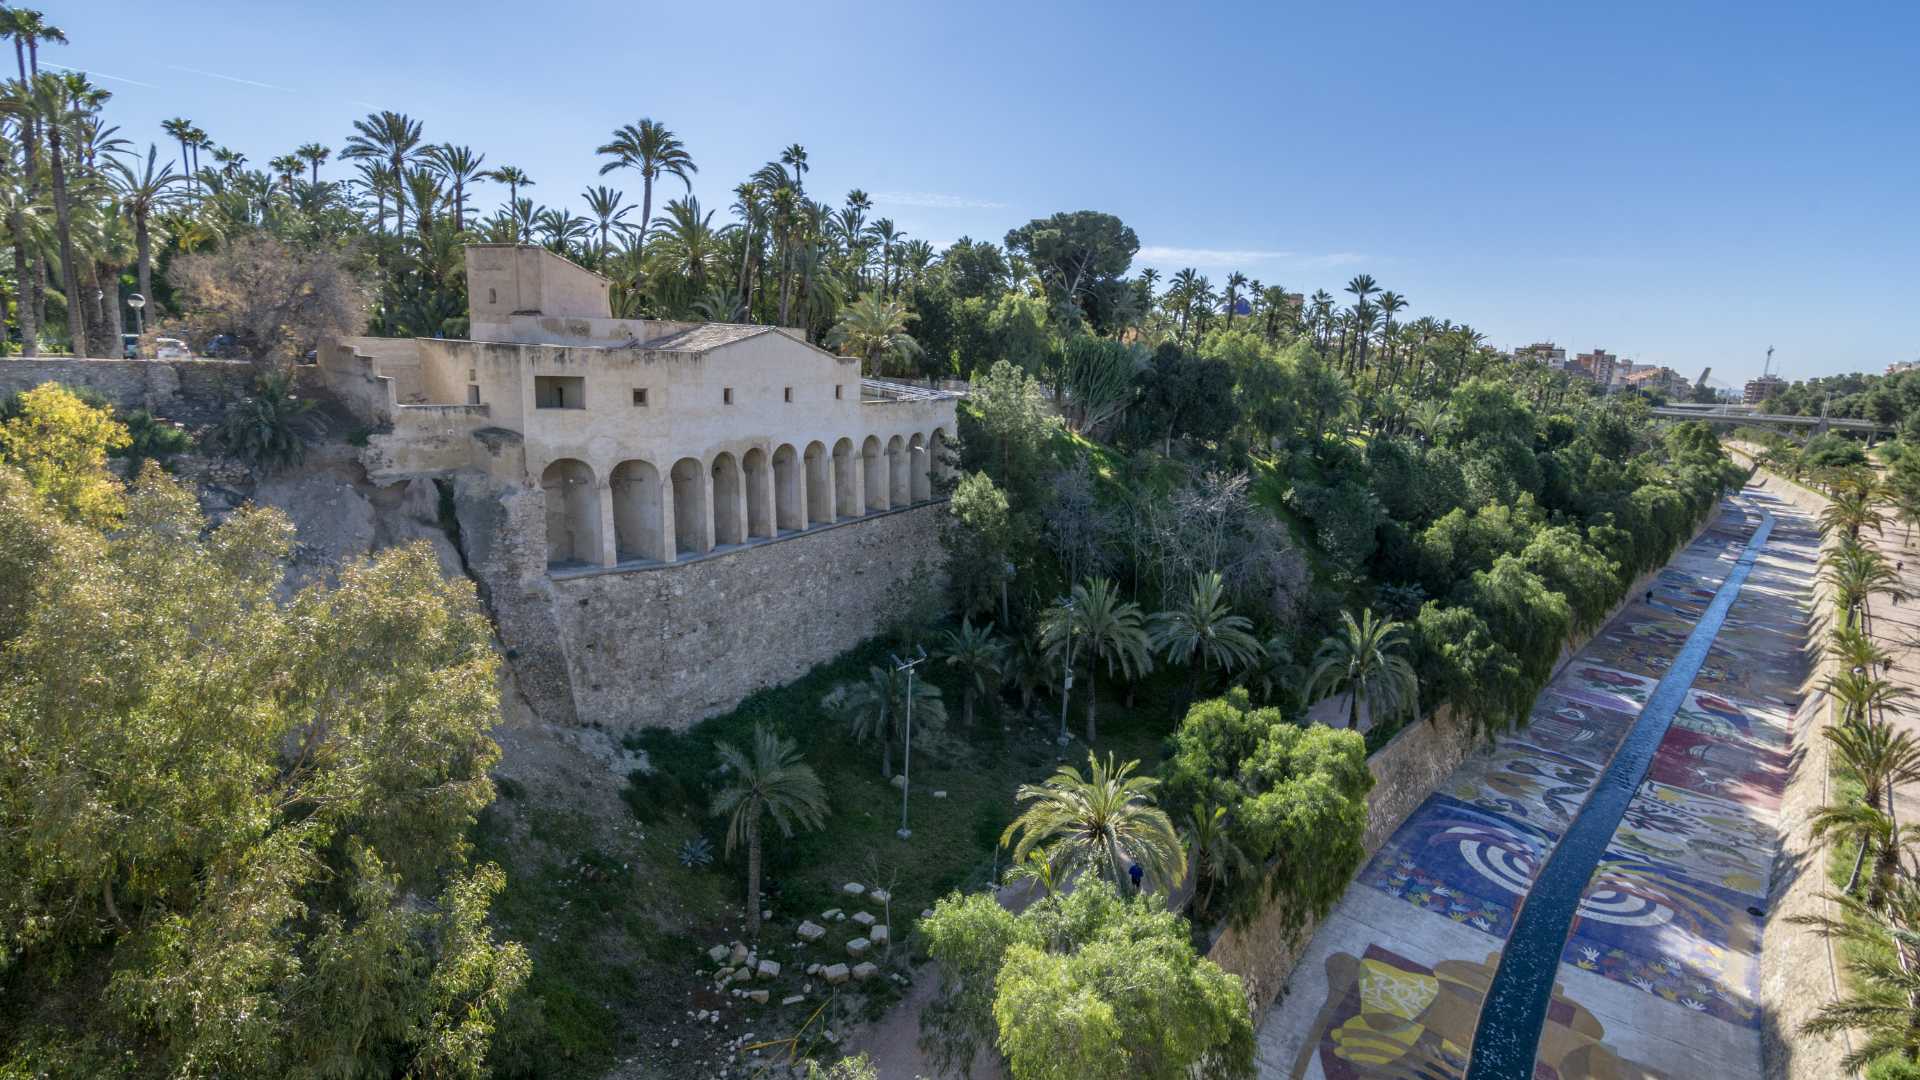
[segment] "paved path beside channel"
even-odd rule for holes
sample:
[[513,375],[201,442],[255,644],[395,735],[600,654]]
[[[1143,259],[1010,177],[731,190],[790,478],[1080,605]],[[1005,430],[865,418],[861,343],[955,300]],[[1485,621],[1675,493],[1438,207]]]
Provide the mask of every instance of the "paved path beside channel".
[[1559,976],[1538,1047],[1539,1076],[1590,1077],[1759,1075],[1762,1018],[1757,1003],[1758,949],[1780,797],[1807,662],[1805,637],[1818,539],[1810,519],[1759,489],[1724,503],[1722,518],[1662,570],[1651,603],[1638,599],[1607,624],[1542,694],[1526,728],[1475,754],[1414,813],[1362,871],[1310,943],[1282,1000],[1263,1018],[1258,1041],[1262,1076],[1342,1079],[1464,1076],[1483,998],[1535,877],[1587,800],[1636,718],[1768,512],[1775,522],[1587,887],[1560,956]]

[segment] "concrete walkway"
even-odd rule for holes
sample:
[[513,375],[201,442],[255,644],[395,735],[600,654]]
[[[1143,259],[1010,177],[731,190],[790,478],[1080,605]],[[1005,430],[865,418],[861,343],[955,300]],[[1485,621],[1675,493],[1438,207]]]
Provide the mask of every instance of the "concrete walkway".
[[1272,1078],[1452,1077],[1464,1075],[1483,996],[1536,875],[1756,529],[1763,506],[1775,525],[1586,890],[1561,956],[1560,977],[1538,1048],[1537,1075],[1560,1078],[1752,1076],[1761,1073],[1761,1022],[1756,993],[1761,916],[1776,843],[1775,825],[1806,658],[1805,641],[1817,542],[1811,520],[1762,491],[1750,488],[1660,574],[1652,602],[1635,601],[1605,626],[1541,695],[1527,728],[1472,756],[1384,845],[1315,934],[1283,998],[1264,1019],[1258,1036],[1261,1073]]

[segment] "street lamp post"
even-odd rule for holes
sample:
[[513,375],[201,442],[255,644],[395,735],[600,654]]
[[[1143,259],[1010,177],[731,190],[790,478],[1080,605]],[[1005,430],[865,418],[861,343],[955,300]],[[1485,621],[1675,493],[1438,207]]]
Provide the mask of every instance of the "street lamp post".
[[896,671],[905,670],[907,679],[906,690],[902,785],[902,804],[901,825],[896,835],[903,840],[910,838],[912,834],[908,824],[908,803],[910,788],[910,762],[911,748],[913,685],[914,669],[927,658],[923,647],[917,657],[909,661],[903,661],[898,656],[890,654]]
[[143,310],[146,305],[146,298],[141,293],[131,293],[127,300],[128,306],[134,311],[136,318],[136,335],[144,336],[144,325]]
[[1070,692],[1073,685],[1073,670],[1074,620],[1075,608],[1073,600],[1070,596],[1063,601],[1067,619],[1066,636],[1066,647],[1063,665],[1063,681],[1060,729],[1057,738],[1058,745],[1064,747],[1071,741],[1067,731],[1068,708]]

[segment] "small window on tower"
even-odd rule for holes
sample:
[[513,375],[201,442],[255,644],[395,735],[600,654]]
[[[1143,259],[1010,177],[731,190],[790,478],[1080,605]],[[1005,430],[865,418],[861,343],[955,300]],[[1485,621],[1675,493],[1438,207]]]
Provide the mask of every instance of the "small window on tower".
[[793,389],[790,387],[785,387],[783,393],[785,402],[790,404],[793,400]]
[[467,403],[470,405],[477,405],[481,404],[481,394],[480,387],[476,385],[469,385],[467,388]]
[[843,400],[843,384],[836,384],[834,391],[834,396],[836,400]]
[[644,388],[634,388],[632,391],[632,404],[637,407],[644,407],[648,405],[648,390]]
[[734,402],[734,395],[733,388],[723,388],[723,404],[731,406]]

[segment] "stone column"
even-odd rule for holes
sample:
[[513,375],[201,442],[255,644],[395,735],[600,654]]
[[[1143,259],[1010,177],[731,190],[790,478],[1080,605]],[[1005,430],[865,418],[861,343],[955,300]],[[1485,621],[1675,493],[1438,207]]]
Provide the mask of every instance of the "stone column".
[[676,506],[670,476],[660,480],[660,541],[659,550],[663,562],[672,563],[677,557]]
[[855,509],[855,516],[863,516],[868,512],[865,489],[865,459],[860,445],[856,445],[848,456],[849,466],[853,476],[853,501]]
[[610,481],[605,473],[596,483],[595,492],[598,502],[599,564],[610,568],[617,563],[617,548],[613,497]]
[[[764,457],[762,490],[759,496],[762,503],[763,519],[768,524],[767,537],[777,537],[780,527],[777,517],[777,493],[778,481],[772,465],[773,447],[762,447]],[[746,486],[749,498],[753,498],[752,485]]]

